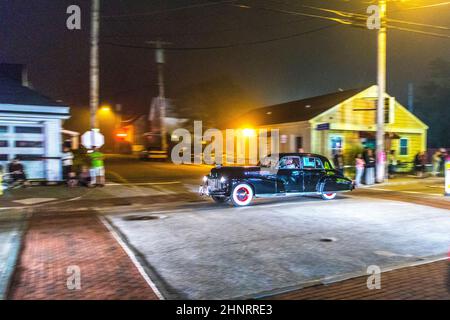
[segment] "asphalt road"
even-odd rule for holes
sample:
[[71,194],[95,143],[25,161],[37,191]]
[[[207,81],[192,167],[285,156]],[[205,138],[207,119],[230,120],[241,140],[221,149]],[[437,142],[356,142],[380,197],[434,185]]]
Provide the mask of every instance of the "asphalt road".
[[[168,204],[135,212],[128,210],[109,216],[111,222],[137,252],[159,289],[170,298],[210,299],[259,297],[296,288],[316,282],[328,282],[366,273],[369,264],[387,268],[408,265],[442,256],[448,253],[450,242],[450,200],[443,196],[443,178],[416,179],[412,177],[397,177],[386,184],[363,188],[341,196],[336,201],[326,202],[316,197],[258,200],[249,208],[234,208],[228,205],[218,205],[210,201],[196,203]],[[140,162],[133,158],[116,156],[107,160],[108,180],[138,186],[143,183],[178,183],[164,186],[176,192],[183,186],[185,190],[194,192],[203,175],[209,172],[210,166],[176,166],[166,163]]]
[[172,182],[176,181],[196,183],[199,184],[203,176],[209,173],[211,167],[200,165],[175,165],[171,163],[163,162],[156,162],[140,161],[134,156],[108,155],[106,161],[106,169],[107,179],[110,181],[120,183],[134,183],[157,182]]
[[112,223],[139,254],[161,292],[170,298],[204,299],[255,298],[290,290],[314,283],[325,283],[366,274],[368,266],[375,265],[383,269],[407,265],[445,256],[448,252],[450,244],[450,210],[401,202],[360,197],[341,197],[337,200],[328,202],[312,197],[281,201],[261,201],[251,207],[235,208],[226,205],[220,206],[209,203],[200,204],[195,207],[182,206],[175,210],[130,212],[109,216]]

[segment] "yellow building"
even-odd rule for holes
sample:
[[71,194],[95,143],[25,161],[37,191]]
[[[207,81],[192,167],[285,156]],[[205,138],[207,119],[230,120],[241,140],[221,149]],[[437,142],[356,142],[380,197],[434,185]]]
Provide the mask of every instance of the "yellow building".
[[[363,147],[375,148],[376,117],[377,85],[364,89],[357,89],[337,92],[325,95],[252,110],[242,117],[241,126],[259,128],[280,130],[280,152],[297,152],[302,149],[306,152],[318,153],[330,157],[338,150],[342,151],[347,163],[351,163],[356,153],[362,151]],[[425,151],[427,147],[427,126],[392,97],[386,94],[385,128],[386,132],[386,151],[395,150],[397,158],[400,162],[412,162],[416,154],[421,151]]]

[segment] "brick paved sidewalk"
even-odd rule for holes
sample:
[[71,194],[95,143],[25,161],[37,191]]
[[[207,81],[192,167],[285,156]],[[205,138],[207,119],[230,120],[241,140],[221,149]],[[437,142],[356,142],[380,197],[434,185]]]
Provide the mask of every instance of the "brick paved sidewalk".
[[369,290],[367,287],[367,281],[368,277],[359,277],[327,285],[319,285],[310,287],[271,297],[268,299],[279,300],[385,300],[450,300],[450,259],[441,261],[389,271],[381,274],[381,290]]
[[[24,240],[24,244],[12,283],[8,298],[13,299],[26,300],[30,299],[37,300],[51,299],[60,300],[99,300],[157,299],[157,297],[126,253],[95,214],[79,214],[47,215],[32,215]],[[75,291],[68,290],[67,285],[68,274],[66,273],[69,266],[79,266],[81,271],[81,290]]]

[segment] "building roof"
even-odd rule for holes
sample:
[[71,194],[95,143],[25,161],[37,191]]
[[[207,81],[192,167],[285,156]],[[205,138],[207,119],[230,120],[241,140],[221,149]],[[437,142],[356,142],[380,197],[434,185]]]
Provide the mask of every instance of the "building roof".
[[36,91],[24,86],[22,86],[21,82],[11,78],[0,72],[0,104],[28,105],[49,106],[56,106],[61,107],[66,106],[56,102],[50,98],[45,96],[41,94]]
[[301,100],[254,109],[243,115],[240,118],[254,125],[266,125],[291,122],[308,121],[348,99],[363,91],[365,89],[359,88],[322,95]]

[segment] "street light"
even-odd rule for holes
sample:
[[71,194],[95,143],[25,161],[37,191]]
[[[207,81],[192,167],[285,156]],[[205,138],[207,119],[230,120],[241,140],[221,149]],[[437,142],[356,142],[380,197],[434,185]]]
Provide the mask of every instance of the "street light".
[[105,105],[101,107],[100,111],[104,113],[111,112],[111,107],[107,105]]
[[246,137],[254,137],[256,135],[256,131],[254,129],[248,128],[246,128],[242,130],[243,136]]

